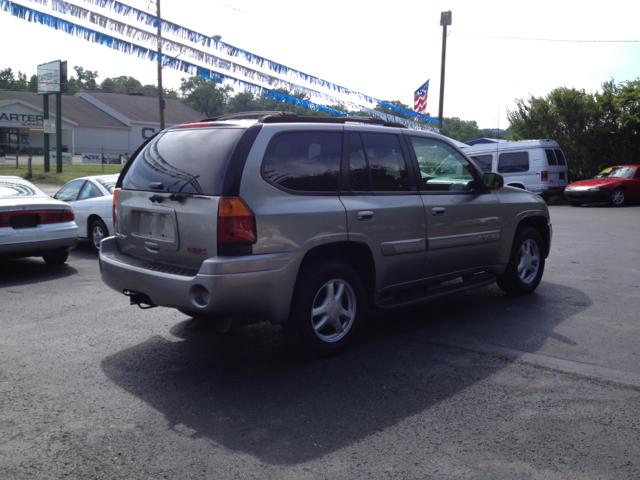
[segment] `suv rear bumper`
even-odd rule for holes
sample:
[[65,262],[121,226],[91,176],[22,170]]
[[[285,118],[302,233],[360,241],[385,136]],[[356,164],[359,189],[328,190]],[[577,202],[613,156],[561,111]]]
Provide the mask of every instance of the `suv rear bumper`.
[[[122,293],[128,291],[144,293],[154,305],[174,308],[195,314],[252,316],[259,317],[277,324],[286,321],[300,264],[306,252],[211,258],[205,261],[195,276],[169,273],[136,265],[136,258],[120,253],[115,236],[102,240],[100,255],[100,270],[103,281],[111,288]],[[202,287],[208,291],[208,296],[202,295]]]

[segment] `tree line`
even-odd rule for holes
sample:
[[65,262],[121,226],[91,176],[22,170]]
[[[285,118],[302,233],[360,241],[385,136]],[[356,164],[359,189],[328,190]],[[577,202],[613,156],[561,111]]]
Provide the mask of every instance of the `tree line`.
[[602,92],[589,93],[584,90],[562,87],[555,89],[545,96],[516,100],[516,108],[508,111],[508,117],[514,139],[550,138],[557,141],[567,157],[571,181],[593,177],[606,167],[625,164],[640,164],[640,79],[617,83],[613,79],[602,84]]

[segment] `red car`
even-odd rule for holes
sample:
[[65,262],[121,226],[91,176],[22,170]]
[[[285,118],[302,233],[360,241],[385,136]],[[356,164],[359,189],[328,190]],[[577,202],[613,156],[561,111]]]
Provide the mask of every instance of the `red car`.
[[620,206],[625,204],[627,200],[640,199],[640,165],[622,165],[610,167],[605,169],[593,179],[579,181],[568,185],[564,191],[564,195],[572,206],[578,206],[586,202],[607,202],[614,206]]

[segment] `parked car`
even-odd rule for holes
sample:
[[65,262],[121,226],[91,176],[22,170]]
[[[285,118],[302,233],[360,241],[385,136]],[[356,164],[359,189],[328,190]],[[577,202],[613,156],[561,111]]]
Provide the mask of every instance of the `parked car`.
[[11,259],[36,256],[41,256],[49,265],[63,265],[68,257],[68,251],[77,244],[77,227],[74,221],[74,214],[71,208],[63,202],[55,200],[31,183],[17,176],[0,176],[0,259]]
[[497,172],[503,174],[505,185],[525,189],[539,194],[547,201],[553,196],[561,196],[568,182],[568,168],[567,161],[557,141],[546,139],[540,140],[504,141],[493,143],[476,144],[462,150],[485,172]]
[[116,233],[101,242],[100,265],[103,282],[141,307],[166,306],[195,317],[216,318],[231,316],[248,321],[268,320],[282,326],[288,339],[301,351],[320,356],[334,355],[348,347],[369,308],[394,309],[496,283],[505,291],[517,295],[534,292],[541,280],[553,233],[547,207],[540,196],[520,189],[504,188],[500,173],[484,173],[448,139],[438,134],[405,129],[402,125],[371,118],[300,117],[287,112],[260,113],[257,119],[245,119],[241,113],[168,128],[144,144],[127,163],[119,178],[115,195]]
[[96,251],[100,250],[100,242],[103,238],[114,234],[113,221],[113,192],[118,178],[118,174],[104,175],[82,177],[66,183],[53,197],[70,205],[73,209],[78,227],[78,237],[85,239],[90,239]]
[[572,183],[565,188],[564,194],[566,198],[572,206],[578,206],[588,202],[607,202],[611,205],[616,206],[622,206],[629,200],[635,200],[640,199],[640,165],[623,165],[610,167],[605,169],[598,175],[594,179],[584,180]]

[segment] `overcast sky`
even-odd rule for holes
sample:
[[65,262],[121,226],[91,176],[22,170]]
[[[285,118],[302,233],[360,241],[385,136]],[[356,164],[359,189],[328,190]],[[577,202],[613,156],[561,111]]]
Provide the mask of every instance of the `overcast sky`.
[[[224,42],[320,78],[382,100],[399,100],[413,107],[413,93],[426,79],[431,79],[427,111],[433,116],[438,115],[442,44],[441,11],[452,10],[453,23],[448,29],[444,105],[444,116],[477,121],[481,128],[507,128],[507,109],[514,109],[514,99],[543,96],[560,85],[595,92],[603,82],[612,79],[618,82],[640,78],[640,2],[571,2],[562,0],[529,2],[495,0],[491,2],[404,0],[382,2],[350,0],[162,0],[162,16],[167,20],[208,35],[221,35]],[[44,26],[30,23],[2,11],[0,15],[0,69],[10,68],[34,75],[38,64],[60,59],[68,61],[70,75],[75,65],[98,72],[99,80],[126,75],[135,77],[144,84],[157,82],[157,70],[152,62],[127,55]],[[123,17],[82,0],[72,0],[76,5],[142,29],[147,28],[130,17]],[[51,8],[28,0],[17,0],[18,4],[117,36],[76,18],[55,13]],[[164,87],[178,89],[185,74],[164,68]],[[154,14],[155,4],[142,0],[119,0],[127,4]],[[585,42],[588,40],[624,40],[628,42]],[[184,44],[190,42],[166,35]]]

